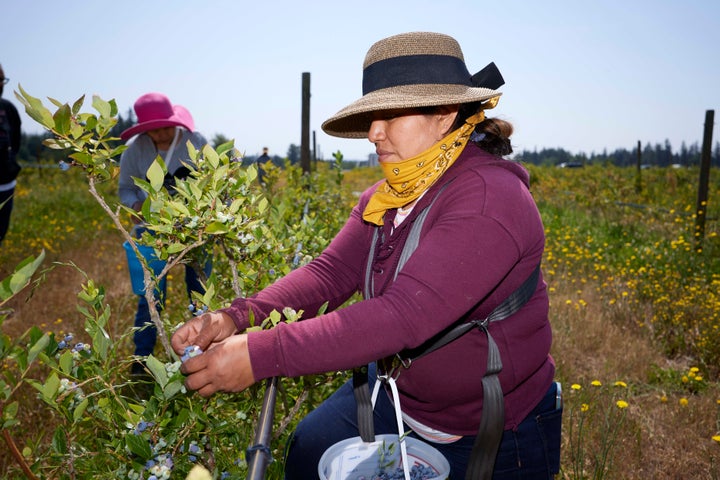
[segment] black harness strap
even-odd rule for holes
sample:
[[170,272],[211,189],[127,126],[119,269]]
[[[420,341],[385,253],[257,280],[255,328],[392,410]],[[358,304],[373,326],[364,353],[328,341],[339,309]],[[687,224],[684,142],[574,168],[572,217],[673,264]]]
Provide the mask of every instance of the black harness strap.
[[[401,352],[397,355],[404,367],[408,369],[412,362],[444,346],[477,327],[486,334],[488,341],[488,355],[486,372],[482,379],[483,395],[483,406],[479,429],[474,443],[466,473],[466,480],[491,479],[495,461],[504,429],[504,403],[503,394],[498,375],[503,368],[498,347],[489,332],[489,324],[506,318],[519,311],[535,292],[540,274],[540,264],[522,284],[483,320],[474,319],[466,322],[464,317],[457,323],[419,347]],[[374,441],[373,409],[369,393],[367,366],[353,370],[353,386],[358,409],[358,425],[360,436],[364,442]],[[429,210],[445,187],[443,186],[431,203],[416,217],[403,249],[395,273],[395,277],[418,246],[421,229]],[[365,298],[373,297],[372,266],[379,227],[374,232],[366,270],[365,287]],[[476,304],[470,311],[476,310]]]

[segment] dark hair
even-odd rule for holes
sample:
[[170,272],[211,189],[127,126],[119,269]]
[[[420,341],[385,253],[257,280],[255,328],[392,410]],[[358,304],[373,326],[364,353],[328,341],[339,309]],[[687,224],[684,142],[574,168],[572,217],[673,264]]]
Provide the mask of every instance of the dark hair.
[[[511,154],[513,150],[510,142],[510,138],[513,132],[513,127],[511,123],[497,118],[487,118],[475,127],[475,133],[471,139],[474,143],[487,152],[501,157]],[[459,105],[458,113],[453,125],[449,128],[448,133],[452,131],[456,130],[464,125],[466,119],[480,111],[483,102],[473,102]],[[414,109],[420,113],[429,115],[443,111],[447,106],[429,106],[427,107],[418,107]]]
[[[487,118],[475,127],[475,133],[480,137],[476,140],[470,139],[486,152],[499,156],[505,156],[511,154],[513,150],[511,145],[510,138],[513,132],[513,127],[511,123],[497,118]],[[468,117],[472,116],[480,110],[482,103],[480,102],[460,104],[456,120],[450,131],[460,128]]]

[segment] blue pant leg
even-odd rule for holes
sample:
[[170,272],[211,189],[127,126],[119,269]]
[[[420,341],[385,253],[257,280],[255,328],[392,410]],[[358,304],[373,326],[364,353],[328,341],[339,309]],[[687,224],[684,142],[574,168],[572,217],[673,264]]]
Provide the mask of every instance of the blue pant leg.
[[[492,480],[550,480],[559,470],[560,442],[562,408],[557,409],[555,403],[556,388],[554,383],[544,397],[535,408],[521,423],[516,430],[504,430],[494,468]],[[425,441],[441,452],[449,462],[451,469],[449,480],[464,480],[476,435],[471,435],[449,444],[439,444]],[[411,436],[418,438],[416,434],[411,432]]]
[[197,272],[193,268],[186,264],[185,269],[185,281],[187,294],[189,299],[192,300],[192,292],[197,292],[203,295],[205,291],[200,280]]
[[[148,303],[144,296],[138,296],[138,303],[134,325],[136,329],[134,333],[135,355],[144,357],[152,354],[156,343],[157,335],[157,330],[151,319]],[[158,285],[159,289],[159,301],[157,305],[158,312],[162,312],[162,307],[166,293],[166,280],[163,278]]]
[[[348,381],[332,395],[300,421],[289,443],[285,461],[285,480],[310,480],[318,478],[318,463],[325,450],[339,441],[359,435],[357,420],[357,406],[353,392],[352,381]],[[394,408],[385,392],[380,392],[374,411],[375,434],[397,433],[397,427]],[[376,378],[374,363],[369,368],[369,384],[371,389]]]
[[11,213],[13,208],[14,188],[10,189],[11,190],[0,191],[0,212],[0,243],[2,242],[9,228]]
[[553,383],[543,399],[527,417],[523,420],[516,430],[508,430],[504,432],[494,468],[493,480],[548,480],[558,473],[559,469],[561,434],[562,406],[556,409],[556,387]]

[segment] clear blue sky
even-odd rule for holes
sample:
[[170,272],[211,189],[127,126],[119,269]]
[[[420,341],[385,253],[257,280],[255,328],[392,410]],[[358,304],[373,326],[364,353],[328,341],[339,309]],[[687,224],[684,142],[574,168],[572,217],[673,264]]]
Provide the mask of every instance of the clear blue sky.
[[[234,139],[239,150],[254,156],[266,145],[273,154],[285,156],[290,143],[300,144],[302,72],[311,73],[311,130],[316,132],[319,150],[327,159],[338,149],[349,159],[364,159],[375,149],[365,140],[345,140],[326,136],[320,129],[321,122],[360,96],[362,60],[371,44],[386,36],[409,31],[435,31],[450,34],[460,41],[471,74],[494,60],[507,80],[499,106],[490,114],[512,121],[516,129],[513,141],[516,151],[560,147],[575,153],[634,148],[638,140],[655,145],[668,139],[676,151],[683,142],[701,144],[705,110],[720,108],[720,2],[716,0],[614,0],[598,1],[372,0],[349,2],[336,0],[224,1],[141,0],[107,1],[0,0],[0,22],[3,35],[0,60],[10,81],[3,96],[17,102],[13,94],[19,84],[33,96],[71,102],[83,95],[115,99],[124,113],[143,92],[160,91],[192,110],[198,129],[211,139],[217,132]],[[23,127],[28,132],[42,131],[23,111]],[[714,143],[720,140],[715,126]]]

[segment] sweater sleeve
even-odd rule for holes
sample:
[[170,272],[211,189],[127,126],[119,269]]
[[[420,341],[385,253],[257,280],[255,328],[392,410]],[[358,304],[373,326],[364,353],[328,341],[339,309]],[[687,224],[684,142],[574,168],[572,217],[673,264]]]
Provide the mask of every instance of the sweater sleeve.
[[[470,174],[463,180],[456,180],[433,207],[426,221],[418,248],[393,283],[377,296],[315,318],[289,324],[281,324],[270,330],[249,332],[248,342],[253,372],[257,379],[280,375],[293,376],[349,369],[419,345],[457,320],[483,299],[493,299],[487,303],[487,313],[511,291],[497,288],[517,263],[528,242],[517,236],[542,238],[542,228],[536,221],[530,234],[523,233],[520,223],[527,219],[526,215],[513,216],[527,207],[526,197],[493,199],[507,214],[500,219],[487,204],[489,196],[484,181]],[[520,180],[513,176],[512,185],[500,183],[493,187],[493,191],[507,190],[517,192]],[[351,245],[367,250],[370,237],[364,236],[364,242],[356,241]],[[374,265],[378,275],[388,273],[392,266]],[[337,262],[337,258],[330,256],[327,260]],[[507,205],[511,199],[517,205]]]
[[359,280],[367,255],[368,238],[372,235],[372,230],[362,222],[360,211],[356,205],[347,222],[325,250],[315,259],[306,265],[295,270],[253,296],[234,300],[230,307],[222,310],[233,318],[239,330],[242,331],[251,326],[251,314],[257,323],[268,317],[273,310],[280,311],[286,307],[304,311],[303,318],[314,317],[322,305],[328,302],[328,310],[335,310],[359,290]]

